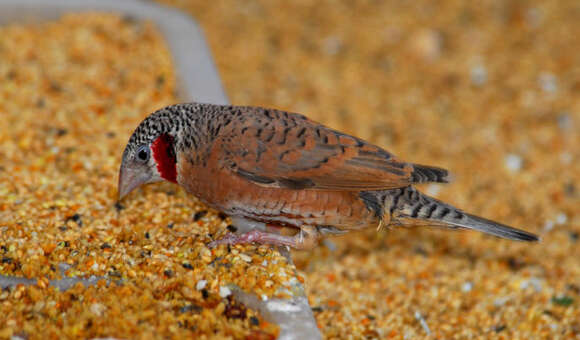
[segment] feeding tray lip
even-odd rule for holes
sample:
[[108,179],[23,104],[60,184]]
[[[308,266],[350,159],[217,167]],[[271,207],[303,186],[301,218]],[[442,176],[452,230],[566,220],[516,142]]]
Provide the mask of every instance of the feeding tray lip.
[[165,38],[173,59],[174,66],[179,84],[179,96],[182,100],[203,102],[217,104],[228,104],[229,102],[221,83],[219,75],[201,29],[191,17],[179,11],[153,2],[137,0],[0,0],[0,25],[13,24],[28,24],[54,20],[67,13],[94,11],[121,14],[137,20],[149,20],[154,22]]

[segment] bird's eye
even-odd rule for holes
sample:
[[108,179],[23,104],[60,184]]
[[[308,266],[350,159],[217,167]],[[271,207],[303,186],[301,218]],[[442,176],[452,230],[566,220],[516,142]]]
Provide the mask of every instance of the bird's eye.
[[137,150],[136,157],[139,162],[144,163],[148,161],[150,156],[150,150],[148,146],[144,145]]

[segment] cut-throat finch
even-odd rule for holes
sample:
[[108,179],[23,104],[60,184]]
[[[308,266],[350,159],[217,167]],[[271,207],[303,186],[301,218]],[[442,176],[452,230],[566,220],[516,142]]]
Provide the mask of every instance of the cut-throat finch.
[[140,185],[164,180],[177,184],[209,206],[230,216],[235,227],[245,232],[237,234],[231,233],[209,245],[248,243],[258,243],[289,246],[301,249],[313,247],[320,237],[327,234],[339,234],[371,227],[408,225],[437,226],[455,229],[471,229],[506,239],[522,241],[538,241],[537,235],[470,214],[419,192],[413,185],[428,182],[447,183],[449,174],[445,169],[405,162],[382,148],[359,138],[331,129],[299,114],[257,107],[226,106],[196,103],[189,103],[169,106],[154,112],[137,127],[124,150],[119,178],[119,200]]

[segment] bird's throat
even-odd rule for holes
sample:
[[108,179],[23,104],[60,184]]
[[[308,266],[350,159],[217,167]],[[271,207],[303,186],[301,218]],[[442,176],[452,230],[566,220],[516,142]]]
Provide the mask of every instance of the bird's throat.
[[176,169],[176,157],[174,145],[174,138],[168,134],[163,134],[156,139],[152,144],[152,148],[153,156],[155,160],[157,165],[157,169],[163,179],[171,182],[176,183],[177,172]]

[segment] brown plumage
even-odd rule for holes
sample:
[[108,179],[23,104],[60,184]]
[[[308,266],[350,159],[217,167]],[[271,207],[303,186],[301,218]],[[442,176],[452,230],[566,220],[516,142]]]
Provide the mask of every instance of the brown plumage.
[[[531,241],[539,239],[535,235],[471,215],[416,191],[411,184],[422,182],[447,182],[448,172],[444,169],[404,162],[383,149],[360,139],[326,127],[301,115],[272,109],[191,103],[169,106],[154,113],[144,120],[132,135],[123,155],[119,183],[120,198],[141,184],[163,180],[175,182],[210,206],[231,216],[234,223],[248,232],[239,236],[232,234],[211,244],[251,242],[282,244],[298,248],[311,247],[321,235],[340,233],[378,225],[417,224],[473,229],[509,239]],[[277,227],[294,227],[298,234],[287,237],[276,232]]]

